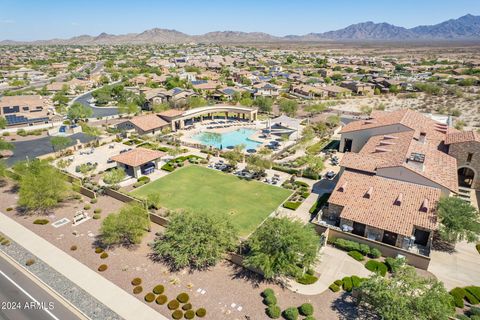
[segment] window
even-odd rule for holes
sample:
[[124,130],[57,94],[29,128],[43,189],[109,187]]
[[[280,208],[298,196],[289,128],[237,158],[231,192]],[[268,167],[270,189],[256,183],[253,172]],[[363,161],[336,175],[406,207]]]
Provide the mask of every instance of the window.
[[467,162],[471,162],[473,157],[473,153],[468,153],[467,158]]

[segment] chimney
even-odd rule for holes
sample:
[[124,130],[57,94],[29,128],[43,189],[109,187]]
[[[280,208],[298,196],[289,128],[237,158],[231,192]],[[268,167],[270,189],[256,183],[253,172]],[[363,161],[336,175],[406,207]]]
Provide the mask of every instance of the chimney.
[[337,190],[340,192],[344,192],[346,191],[346,187],[348,183],[348,181],[347,181]]
[[403,199],[403,195],[404,194],[400,193],[394,203],[394,205],[401,206],[401,204]]
[[370,187],[364,195],[364,198],[371,199],[373,191],[373,187]]
[[420,132],[419,138],[418,141],[423,144],[425,144],[426,140],[426,132]]
[[429,202],[428,199],[425,198],[422,203],[420,210],[422,212],[427,212],[428,210],[428,206]]
[[385,135],[382,137],[386,140],[387,139],[398,139],[398,137],[391,135]]
[[383,148],[378,146],[376,147],[375,148],[375,152],[389,152],[392,150],[385,148]]

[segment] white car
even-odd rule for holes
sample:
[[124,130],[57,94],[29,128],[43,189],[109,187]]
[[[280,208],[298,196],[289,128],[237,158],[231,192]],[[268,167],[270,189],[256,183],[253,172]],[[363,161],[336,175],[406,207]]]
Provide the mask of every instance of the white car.
[[325,175],[326,178],[329,179],[333,179],[335,176],[336,175],[334,171],[328,171]]

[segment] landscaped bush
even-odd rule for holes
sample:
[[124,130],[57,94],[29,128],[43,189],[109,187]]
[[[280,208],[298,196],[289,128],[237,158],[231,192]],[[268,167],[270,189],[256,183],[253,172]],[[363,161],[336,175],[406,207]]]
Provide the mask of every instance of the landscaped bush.
[[134,286],[133,292],[134,294],[138,294],[142,292],[143,291],[143,287],[141,286],[136,286],[135,288]]
[[275,296],[273,295],[269,295],[267,296],[263,299],[263,303],[268,306],[275,305],[277,304],[277,300]]
[[77,250],[77,246],[76,245],[72,245],[70,248],[71,251],[76,251]]
[[381,257],[381,251],[379,249],[375,248],[371,248],[370,251],[369,256],[372,258],[377,258]]
[[206,309],[202,308],[198,308],[200,309],[197,309],[196,314],[197,316],[202,318],[206,316],[207,312]]
[[171,310],[174,310],[179,308],[179,302],[176,300],[172,300],[168,303],[167,307]]
[[385,276],[387,272],[388,268],[387,265],[381,262],[374,260],[370,260],[365,264],[365,268],[372,272],[378,273],[383,276]]
[[160,295],[155,299],[156,303],[160,305],[164,305],[167,301],[168,299],[166,295]]
[[336,281],[335,279],[334,284],[336,284],[336,285],[341,287],[343,285],[343,281],[339,279],[337,280]]
[[84,210],[90,210],[91,209],[91,205],[88,204],[84,206]]
[[465,290],[474,296],[475,296],[476,299],[480,301],[480,287],[478,286],[469,286],[464,288]]
[[40,225],[45,225],[49,223],[49,220],[47,219],[37,219],[33,221],[33,224]]
[[349,251],[348,254],[350,256],[356,260],[359,261],[363,261],[364,259],[364,257],[360,252],[356,251]]
[[288,201],[283,204],[283,207],[291,210],[294,210],[298,209],[298,208],[301,204],[301,202],[296,202]]
[[[8,207],[6,210],[7,212],[12,211],[13,211],[13,208],[12,207]],[[477,246],[478,246],[478,245],[477,244]]]
[[291,308],[287,308],[283,313],[284,318],[287,320],[297,320],[299,315],[298,309],[294,307],[289,307]]
[[171,172],[175,170],[175,166],[174,168],[170,163],[167,163],[165,164],[160,168],[165,171]]
[[187,303],[182,306],[182,310],[189,310],[193,308],[191,307],[193,307],[191,303]]
[[281,314],[281,310],[279,306],[275,305],[271,305],[266,308],[266,313],[268,317],[272,319],[276,319],[280,318]]
[[96,247],[95,249],[95,253],[99,254],[104,252],[104,249],[99,247]]
[[187,303],[189,300],[189,295],[186,293],[181,293],[177,296],[177,300],[181,303]]
[[156,285],[153,289],[153,293],[154,293],[158,295],[158,294],[162,294],[164,291],[164,286],[162,285]]
[[26,266],[30,266],[34,264],[35,262],[35,260],[33,259],[27,259],[25,263]]
[[100,255],[101,260],[102,259],[104,259],[108,258],[108,253],[104,252]]
[[299,307],[299,311],[301,315],[308,316],[313,315],[314,309],[312,305],[313,304],[308,303],[304,303]]
[[99,266],[98,269],[99,272],[103,272],[103,271],[107,270],[108,266],[105,264],[103,264]]
[[301,284],[305,285],[309,285],[315,283],[318,279],[316,276],[306,273],[300,277],[297,278],[296,281]]
[[404,259],[396,259],[391,257],[387,257],[385,260],[385,264],[387,265],[388,271],[392,272],[393,273],[397,271],[404,263]]
[[480,243],[476,244],[476,249],[479,254],[480,254]]
[[181,319],[183,316],[183,312],[180,310],[175,310],[172,314],[172,318],[175,319]]
[[370,252],[370,247],[368,245],[364,244],[360,244],[359,247],[359,252],[363,254],[364,256],[369,254]]
[[304,318],[304,320],[317,320],[312,316],[306,316],[308,317]]
[[94,198],[90,200],[91,205],[92,204],[96,204],[98,201],[98,199]]
[[274,295],[274,293],[273,289],[269,288],[265,289],[262,293],[262,296],[265,297],[269,296],[270,295]]
[[352,284],[353,288],[359,288],[363,280],[363,279],[355,275],[353,275],[351,276]]
[[195,312],[192,310],[187,310],[184,315],[185,319],[193,319],[195,316]]
[[101,215],[99,214],[95,214],[91,217],[95,220],[97,220],[101,218]]
[[465,298],[470,304],[474,305],[479,304],[479,300],[476,297],[466,290],[465,294]]
[[6,246],[10,245],[10,241],[7,239],[6,239],[2,241],[1,244],[2,245]]
[[94,214],[100,214],[102,211],[102,209],[98,208],[94,210]]
[[329,288],[332,292],[336,292],[340,291],[340,287],[334,283],[332,283],[329,287]]
[[466,290],[462,288],[458,287],[456,287],[450,291],[450,293],[452,296],[453,297],[455,306],[459,308],[463,308],[464,306],[464,299],[466,294]]
[[298,180],[294,182],[294,184],[300,187],[310,188],[308,187],[310,186],[306,183],[302,181],[298,181]]
[[342,280],[343,284],[342,288],[344,288],[342,289],[348,292],[351,292],[353,287],[353,283],[352,282],[351,277],[344,277]]
[[149,303],[153,302],[155,299],[155,295],[152,293],[147,293],[144,298],[145,301]]
[[141,284],[142,282],[141,278],[137,278],[139,277],[135,278],[131,281],[131,283],[132,285],[137,286]]
[[339,238],[334,241],[334,245],[338,248],[345,251],[355,251],[353,250],[359,251],[360,249],[360,244],[356,242],[343,239]]
[[146,183],[150,182],[150,178],[147,176],[143,176],[139,178],[138,177],[137,182],[142,182]]

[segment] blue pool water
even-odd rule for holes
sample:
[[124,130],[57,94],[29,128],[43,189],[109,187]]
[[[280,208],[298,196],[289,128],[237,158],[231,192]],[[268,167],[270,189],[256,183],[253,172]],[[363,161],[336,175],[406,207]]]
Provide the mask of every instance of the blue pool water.
[[254,134],[257,130],[241,128],[243,129],[237,129],[237,130],[225,133],[218,134],[214,134],[209,132],[205,132],[197,134],[191,137],[195,140],[205,145],[214,147],[220,149],[226,149],[230,146],[234,146],[244,144],[246,148],[244,149],[256,149],[262,144],[248,138]]

